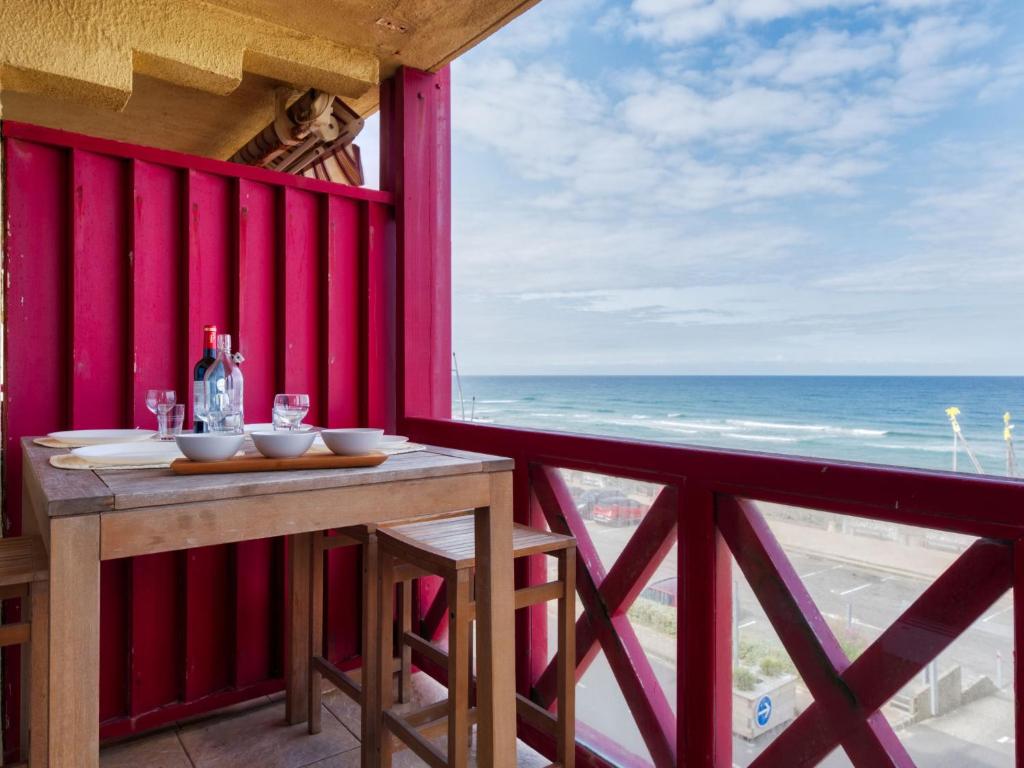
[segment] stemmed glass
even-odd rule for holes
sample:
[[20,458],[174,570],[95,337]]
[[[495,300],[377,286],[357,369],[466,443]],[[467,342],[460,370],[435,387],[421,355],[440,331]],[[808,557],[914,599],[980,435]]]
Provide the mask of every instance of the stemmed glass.
[[146,394],[146,404],[151,413],[155,414],[157,418],[159,439],[163,440],[172,439],[168,436],[167,429],[167,414],[176,405],[176,394],[174,390],[149,389]]
[[275,429],[280,427],[288,431],[293,431],[299,428],[309,409],[309,396],[305,394],[279,394],[274,397],[273,410]]

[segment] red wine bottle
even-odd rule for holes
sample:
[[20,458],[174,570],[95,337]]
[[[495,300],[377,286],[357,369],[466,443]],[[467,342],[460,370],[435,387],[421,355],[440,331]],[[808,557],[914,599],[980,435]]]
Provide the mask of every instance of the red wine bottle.
[[205,325],[203,329],[203,355],[195,364],[193,374],[193,406],[194,432],[202,433],[207,431],[207,424],[196,415],[199,411],[199,399],[202,395],[205,374],[207,370],[217,357],[217,325]]

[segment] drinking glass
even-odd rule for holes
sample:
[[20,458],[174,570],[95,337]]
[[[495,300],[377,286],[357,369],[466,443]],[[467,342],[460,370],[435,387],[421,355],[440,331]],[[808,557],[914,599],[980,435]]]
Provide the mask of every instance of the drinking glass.
[[308,412],[309,408],[309,396],[305,394],[279,394],[274,397],[273,410],[275,429],[279,426],[285,430],[292,431],[297,429]]
[[173,440],[175,436],[181,433],[185,414],[185,406],[182,404],[174,405],[158,405],[158,415],[163,414],[165,421],[165,428],[164,432],[160,434],[159,439],[168,441]]
[[157,416],[159,439],[167,439],[166,424],[166,416],[169,408],[176,404],[176,394],[174,390],[149,389],[146,394],[146,405],[149,411]]
[[207,423],[210,433],[216,433],[239,434],[244,431],[242,417],[242,412],[236,408],[226,408],[217,410],[209,411],[207,419]]

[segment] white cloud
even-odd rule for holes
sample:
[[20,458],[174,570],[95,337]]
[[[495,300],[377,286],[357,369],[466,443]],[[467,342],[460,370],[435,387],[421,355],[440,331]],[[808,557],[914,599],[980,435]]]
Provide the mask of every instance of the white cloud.
[[[1024,180],[988,163],[964,183],[971,158],[909,159],[917,142],[949,109],[1004,97],[1024,84],[1019,67],[990,53],[999,29],[968,3],[892,0],[639,0],[624,8],[577,0],[564,4],[549,0],[523,18],[532,28],[509,27],[510,41],[489,42],[454,67],[454,142],[475,160],[465,189],[456,188],[455,248],[458,343],[469,361],[503,337],[501,364],[507,370],[576,364],[656,360],[682,338],[694,339],[689,357],[749,359],[822,360],[839,349],[851,360],[921,360],[943,351],[933,338],[956,327],[942,312],[962,300],[950,287],[955,276],[998,299],[962,310],[960,316],[994,317],[1008,294],[991,286],[1024,283],[1024,238],[1012,212],[1024,209]],[[590,49],[582,66],[565,45],[582,29],[609,47],[609,64],[596,66]],[[767,21],[808,16],[780,37],[763,34]],[[946,178],[922,178],[921,170],[947,163],[960,169]],[[991,153],[1005,156],[1023,148],[1010,142]]]
[[711,36],[731,31],[743,30],[752,25],[761,25],[782,19],[790,19],[816,12],[867,9],[878,9],[904,12],[925,9],[937,9],[956,4],[959,0],[633,0],[627,12],[607,16],[604,21],[605,28],[616,23],[627,35],[667,45],[695,42]]
[[893,44],[877,35],[855,35],[830,29],[819,29],[809,36],[797,38],[785,49],[762,49],[756,59],[741,69],[740,74],[753,78],[771,78],[788,85],[801,84],[820,79],[862,73],[873,69],[889,61],[894,56]]

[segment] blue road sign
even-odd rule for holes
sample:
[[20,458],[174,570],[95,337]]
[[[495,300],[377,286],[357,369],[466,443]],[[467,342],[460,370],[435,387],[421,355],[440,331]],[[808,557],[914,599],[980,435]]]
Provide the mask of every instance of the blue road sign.
[[767,725],[770,719],[772,711],[772,702],[769,696],[765,695],[758,701],[756,709],[756,719],[757,725],[763,728]]

